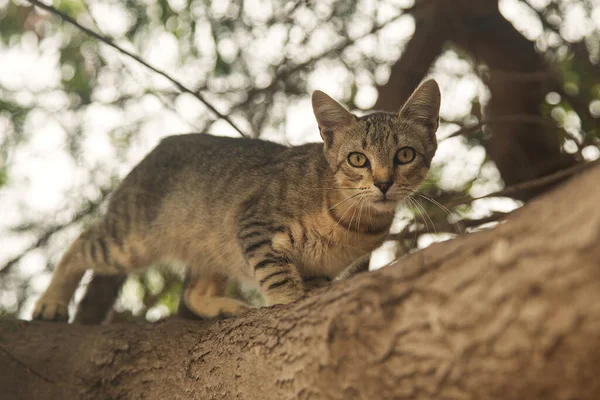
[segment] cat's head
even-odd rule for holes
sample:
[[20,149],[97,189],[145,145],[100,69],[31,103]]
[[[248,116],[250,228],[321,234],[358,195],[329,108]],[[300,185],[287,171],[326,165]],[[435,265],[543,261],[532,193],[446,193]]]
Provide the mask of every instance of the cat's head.
[[324,151],[339,188],[356,188],[357,197],[365,199],[374,209],[383,212],[390,212],[395,210],[397,204],[420,185],[426,176],[437,147],[435,133],[438,127],[440,100],[440,90],[435,80],[427,80],[418,87],[398,113],[376,112],[360,117],[355,116],[334,100],[321,91],[315,91],[312,96],[312,105],[324,143]]

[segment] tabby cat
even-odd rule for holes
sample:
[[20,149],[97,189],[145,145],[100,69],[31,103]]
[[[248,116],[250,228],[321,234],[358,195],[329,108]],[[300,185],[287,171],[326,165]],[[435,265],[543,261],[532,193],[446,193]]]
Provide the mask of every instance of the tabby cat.
[[421,184],[428,171],[437,146],[436,135],[441,94],[436,81],[430,80],[421,84],[398,113],[375,112],[358,118],[322,91],[314,91],[312,105],[323,142],[290,147],[262,140],[220,137],[203,134],[190,134],[167,137],[131,171],[113,195],[104,218],[84,232],[70,247],[59,262],[48,288],[35,305],[33,319],[64,320],[68,319],[67,307],[86,269],[91,269],[97,274],[120,274],[141,269],[157,262],[186,264],[193,277],[193,285],[186,291],[185,304],[200,317],[235,316],[250,310],[249,304],[224,296],[226,281],[230,278],[256,282],[267,305],[286,304],[301,298],[305,292],[305,281],[315,278],[333,279],[348,266],[380,246],[387,235],[399,203]]

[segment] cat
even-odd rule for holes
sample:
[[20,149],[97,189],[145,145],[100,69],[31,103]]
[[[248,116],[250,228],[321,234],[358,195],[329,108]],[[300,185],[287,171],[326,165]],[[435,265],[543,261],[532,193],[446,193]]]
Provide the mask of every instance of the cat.
[[358,118],[322,91],[312,93],[312,106],[323,142],[290,147],[262,140],[211,136],[207,134],[187,134],[166,137],[129,173],[112,196],[104,218],[85,231],[68,249],[57,266],[49,286],[37,302],[32,317],[39,320],[63,321],[68,319],[67,307],[85,271],[90,268],[98,275],[125,274],[158,262],[186,264],[194,282],[184,297],[186,306],[201,318],[241,315],[251,309],[249,304],[223,295],[228,278],[256,282],[268,306],[294,302],[305,295],[305,280],[335,278],[349,265],[367,255],[382,244],[388,233],[398,205],[420,185],[428,173],[437,145],[435,133],[439,123],[440,91],[435,80],[427,80],[417,88],[398,113],[376,111]]

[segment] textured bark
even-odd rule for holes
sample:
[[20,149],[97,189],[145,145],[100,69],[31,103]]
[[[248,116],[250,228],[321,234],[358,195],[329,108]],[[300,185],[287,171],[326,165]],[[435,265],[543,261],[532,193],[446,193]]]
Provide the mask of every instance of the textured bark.
[[600,214],[597,205],[600,200],[600,168],[594,169],[514,213],[510,220],[493,229],[437,244],[402,259],[394,265],[323,288],[292,305],[256,310],[241,318],[210,322],[172,320],[156,324],[93,326],[4,321],[0,323],[0,392],[3,399],[137,398],[154,399],[326,399],[596,399],[600,390],[600,267]]
[[[528,115],[537,116],[552,83],[550,74],[542,56],[536,52],[534,44],[517,31],[499,12],[497,0],[480,0],[476,2],[469,0],[422,0],[416,2],[414,13],[416,22],[416,30],[401,57],[392,68],[388,82],[379,88],[379,97],[375,107],[390,111],[398,109],[429,70],[433,62],[441,52],[443,41],[451,42],[469,53],[477,64],[485,64],[489,70],[485,81],[491,93],[491,99],[484,111],[484,118],[491,120],[508,115]],[[494,125],[488,129],[493,133],[487,141],[483,141],[489,156],[496,164],[506,185],[511,185],[541,177],[569,166],[575,162],[574,156],[561,152],[562,140],[557,129],[548,125],[523,120]],[[519,197],[524,200],[542,192],[545,187],[537,190],[521,193]]]

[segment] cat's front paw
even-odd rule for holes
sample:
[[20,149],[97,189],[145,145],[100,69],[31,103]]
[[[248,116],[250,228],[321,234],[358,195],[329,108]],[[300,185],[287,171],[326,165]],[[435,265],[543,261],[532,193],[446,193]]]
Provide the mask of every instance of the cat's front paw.
[[218,317],[224,318],[228,318],[235,317],[243,315],[251,310],[255,309],[257,307],[243,303],[239,302],[236,304],[231,304],[221,308],[219,312]]
[[265,299],[268,306],[288,304],[296,301],[305,296],[305,289],[301,286],[294,286],[290,285],[290,286],[282,288],[284,290],[280,290],[274,291],[272,290],[265,293]]
[[37,302],[34,308],[32,315],[32,320],[37,320],[55,322],[68,322],[68,304],[62,303],[62,302],[49,299],[40,298]]

